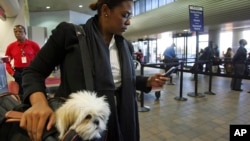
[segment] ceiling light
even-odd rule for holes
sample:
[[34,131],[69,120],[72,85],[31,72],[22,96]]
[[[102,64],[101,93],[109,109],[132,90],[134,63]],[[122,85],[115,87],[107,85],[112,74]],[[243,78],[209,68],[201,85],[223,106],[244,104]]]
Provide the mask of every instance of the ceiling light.
[[50,6],[46,6],[46,9],[50,9],[51,7]]
[[77,6],[80,8],[81,8],[84,6],[82,5]]

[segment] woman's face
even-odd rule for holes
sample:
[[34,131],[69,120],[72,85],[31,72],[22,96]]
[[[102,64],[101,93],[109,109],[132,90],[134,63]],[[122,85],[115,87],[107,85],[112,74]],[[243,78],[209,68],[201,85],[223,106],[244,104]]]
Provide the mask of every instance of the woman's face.
[[132,13],[131,11],[132,9],[133,2],[131,1],[125,1],[121,3],[121,4],[110,10],[110,13],[107,15],[109,16],[108,23],[108,31],[114,34],[116,34],[120,35],[127,30],[127,26],[130,25],[130,21]]

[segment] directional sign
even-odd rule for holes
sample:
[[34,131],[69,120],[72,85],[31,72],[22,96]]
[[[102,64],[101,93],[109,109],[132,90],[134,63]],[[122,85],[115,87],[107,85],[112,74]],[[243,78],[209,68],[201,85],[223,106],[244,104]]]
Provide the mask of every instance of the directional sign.
[[197,31],[202,32],[204,31],[204,27],[203,12],[203,7],[190,5],[189,8],[190,28],[191,31]]

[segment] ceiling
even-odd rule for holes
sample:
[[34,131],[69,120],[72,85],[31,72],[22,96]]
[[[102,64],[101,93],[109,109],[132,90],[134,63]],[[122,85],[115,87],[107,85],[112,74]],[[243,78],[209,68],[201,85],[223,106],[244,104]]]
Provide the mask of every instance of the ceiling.
[[204,23],[205,31],[203,32],[208,32],[209,29],[218,30],[226,30],[241,29],[250,28],[250,7],[249,9],[250,4],[250,0],[238,1],[240,0],[177,0],[179,1],[164,6],[153,10],[135,17],[131,21],[132,23],[128,29],[128,30],[124,35],[132,39],[138,37],[145,37],[151,34],[155,34],[160,33],[164,31],[170,31],[179,32],[189,28],[190,24],[189,23],[189,8],[188,10],[189,5],[195,5],[203,7],[204,15]]
[[[97,12],[93,11],[88,7],[90,3],[96,2],[98,0],[28,0],[29,11],[32,12],[38,12],[55,11],[70,10],[82,13],[93,15]],[[46,9],[46,6],[50,6],[50,9]],[[81,8],[77,7],[80,5],[84,6]]]
[[[178,1],[161,7],[150,11],[146,13],[136,16],[131,19],[131,24],[128,29],[124,36],[131,40],[142,38],[149,35],[156,34],[166,31],[182,31],[185,29],[189,29],[189,18],[188,5],[194,5],[203,6],[204,12],[204,19],[205,33],[210,29],[228,30],[246,28],[250,28],[250,0],[238,1],[240,0],[178,0]],[[28,0],[29,11],[32,12],[61,11],[59,10],[70,10],[87,14],[94,15],[95,11],[90,10],[88,7],[89,4],[98,0]],[[79,9],[78,5],[83,5],[83,7]],[[46,6],[50,6],[50,9],[46,9]]]

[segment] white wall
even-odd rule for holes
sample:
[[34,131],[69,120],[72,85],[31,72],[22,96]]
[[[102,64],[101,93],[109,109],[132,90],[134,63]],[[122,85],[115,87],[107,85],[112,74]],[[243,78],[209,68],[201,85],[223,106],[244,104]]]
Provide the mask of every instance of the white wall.
[[0,20],[0,34],[1,32],[0,37],[0,56],[4,56],[6,48],[8,44],[16,39],[13,33],[14,20],[16,19],[12,18],[7,18],[7,20],[5,21]]
[[64,22],[69,22],[77,24],[84,23],[92,16],[89,15],[80,13],[72,11],[58,11],[54,12],[34,12],[30,13],[30,25],[33,26],[42,27],[46,27],[47,29],[48,38],[51,34],[51,31],[61,22],[66,21]]
[[77,24],[82,24],[86,23],[86,22],[90,17],[91,19],[91,16],[86,14],[78,13],[79,12],[70,11],[70,22]]
[[59,22],[64,21],[69,22],[69,11],[57,11],[55,12],[31,12],[30,15],[30,26],[37,27],[43,27],[47,28],[47,32],[48,36],[51,35],[51,30],[55,28],[57,26]]
[[47,40],[47,29],[44,27],[39,27],[29,26],[28,29],[28,38],[34,41],[36,41],[36,44],[37,42],[39,46],[42,47],[45,43]]

